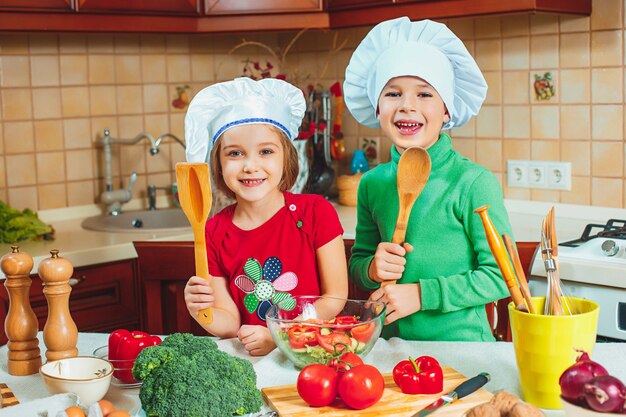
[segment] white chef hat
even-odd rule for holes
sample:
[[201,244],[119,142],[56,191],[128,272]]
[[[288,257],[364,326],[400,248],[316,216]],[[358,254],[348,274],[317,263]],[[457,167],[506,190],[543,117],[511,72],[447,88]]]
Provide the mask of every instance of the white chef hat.
[[477,114],[486,96],[487,84],[478,66],[459,38],[446,25],[428,20],[411,22],[407,16],[380,23],[370,31],[353,53],[345,74],[344,93],[345,103],[352,114],[359,122],[368,127],[380,127],[377,117],[378,100],[383,88],[390,79],[400,76],[416,76],[426,81],[436,89],[445,104],[450,116],[450,121],[444,125],[443,130],[464,125],[472,116]]
[[296,137],[306,108],[306,104],[302,91],[285,81],[277,79],[264,79],[257,81],[247,78],[237,78],[231,81],[215,84],[201,90],[190,103],[185,120],[186,158],[188,162],[209,162],[211,148],[220,135],[232,127],[247,124],[266,124],[274,126],[283,131],[292,141]]

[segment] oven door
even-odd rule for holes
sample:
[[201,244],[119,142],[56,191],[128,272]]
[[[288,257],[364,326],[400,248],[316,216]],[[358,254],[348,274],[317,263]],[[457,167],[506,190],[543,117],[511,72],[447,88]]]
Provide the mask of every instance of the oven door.
[[[562,287],[564,295],[582,298],[591,300],[599,304],[600,308],[597,335],[626,342],[626,289],[620,288],[561,280]],[[547,282],[545,277],[532,276],[529,282],[529,287],[532,294],[536,296],[545,295],[547,292]]]

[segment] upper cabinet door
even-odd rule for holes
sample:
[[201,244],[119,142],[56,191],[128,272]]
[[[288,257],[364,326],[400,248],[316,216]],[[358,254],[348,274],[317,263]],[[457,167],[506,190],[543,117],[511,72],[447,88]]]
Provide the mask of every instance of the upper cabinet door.
[[214,14],[233,14],[256,13],[278,13],[301,12],[321,12],[323,9],[323,0],[205,0],[205,12],[207,15]]
[[35,12],[39,11],[48,12],[52,12],[56,11],[63,12],[68,12],[72,11],[72,0],[2,0],[0,3],[0,11],[31,11]]
[[93,13],[123,13],[135,13],[144,15],[148,14],[169,15],[196,15],[201,14],[202,9],[201,4],[201,0],[75,0],[78,12]]
[[391,5],[396,1],[392,0],[328,0],[328,7],[329,11],[338,10],[352,9],[356,9],[368,6],[386,6]]

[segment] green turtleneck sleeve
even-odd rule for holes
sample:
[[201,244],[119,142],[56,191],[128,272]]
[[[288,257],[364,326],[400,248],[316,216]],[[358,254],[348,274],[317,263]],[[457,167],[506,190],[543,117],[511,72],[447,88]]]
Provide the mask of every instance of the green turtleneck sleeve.
[[[446,340],[487,341],[494,339],[486,317],[485,304],[508,296],[508,291],[489,247],[479,215],[472,212],[478,207],[489,205],[489,214],[499,233],[512,234],[499,183],[491,172],[467,159],[452,149],[450,137],[443,132],[439,139],[428,151],[432,161],[432,169],[428,182],[412,209],[407,230],[406,239],[415,249],[406,255],[405,272],[397,284],[420,283],[422,309],[416,313],[398,320],[384,328],[383,336],[387,338],[395,336],[413,340]],[[356,236],[349,267],[351,279],[362,289],[373,290],[380,286],[368,276],[369,265],[380,242],[391,241],[399,207],[396,182],[397,165],[400,155],[392,146],[392,161],[378,166],[363,176],[358,188]]]

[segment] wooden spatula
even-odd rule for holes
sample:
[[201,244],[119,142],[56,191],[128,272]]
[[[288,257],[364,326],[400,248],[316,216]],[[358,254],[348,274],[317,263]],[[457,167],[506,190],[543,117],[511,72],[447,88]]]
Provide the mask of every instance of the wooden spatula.
[[[176,164],[176,174],[180,204],[192,228],[194,236],[194,251],[195,257],[196,275],[202,278],[209,280],[208,264],[206,250],[205,225],[211,209],[212,198],[209,171],[207,163],[189,163],[184,162]],[[202,324],[210,324],[212,321],[212,310],[209,308],[204,310],[200,311],[198,321]]]
[[[431,160],[429,155],[426,150],[420,147],[412,147],[406,149],[402,154],[398,163],[397,176],[397,183],[399,202],[399,210],[397,220],[392,238],[392,243],[402,244],[405,240],[408,221],[413,205],[421,193],[428,180],[431,169]],[[395,284],[396,281],[384,281],[383,285]]]

